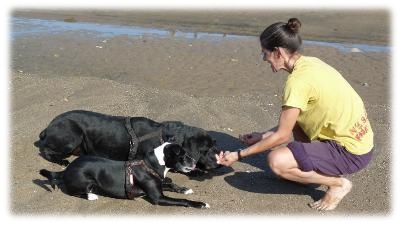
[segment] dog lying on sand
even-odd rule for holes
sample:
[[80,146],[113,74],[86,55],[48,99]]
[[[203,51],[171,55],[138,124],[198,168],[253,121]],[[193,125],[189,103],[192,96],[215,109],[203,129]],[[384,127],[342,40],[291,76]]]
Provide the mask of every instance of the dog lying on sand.
[[132,160],[159,146],[158,142],[171,142],[181,145],[185,151],[190,152],[197,162],[196,169],[200,171],[207,171],[219,167],[216,161],[215,155],[218,151],[215,146],[216,143],[206,131],[200,128],[189,126],[177,121],[168,121],[159,123],[144,117],[130,117],[112,116],[89,111],[77,110],[63,113],[54,118],[47,127],[39,135],[40,140],[36,141],[35,146],[39,148],[41,156],[47,160],[62,165],[68,165],[69,161],[64,160],[72,155],[92,155],[120,161]]
[[149,152],[140,160],[129,161],[125,162],[112,160],[96,156],[80,156],[67,166],[64,171],[56,172],[52,172],[45,169],[40,170],[40,174],[48,179],[54,190],[56,185],[63,184],[66,193],[70,195],[84,197],[90,200],[97,200],[97,194],[105,195],[116,198],[126,198],[131,199],[144,196],[152,203],[157,205],[180,206],[199,208],[209,208],[209,205],[206,203],[184,199],[171,198],[164,195],[162,191],[172,191],[187,194],[194,193],[191,189],[180,187],[173,183],[169,179],[165,179],[165,174],[170,168],[182,172],[189,172],[195,168],[196,160],[190,155],[180,146],[176,144],[165,143]]

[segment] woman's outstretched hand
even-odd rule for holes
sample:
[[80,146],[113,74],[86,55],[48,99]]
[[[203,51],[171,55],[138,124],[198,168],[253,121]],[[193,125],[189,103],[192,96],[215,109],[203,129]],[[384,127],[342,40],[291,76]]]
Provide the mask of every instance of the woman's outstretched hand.
[[238,156],[238,152],[234,152],[226,151],[225,152],[221,151],[220,153],[215,155],[217,160],[217,163],[221,165],[228,166],[232,165],[234,162],[238,161],[239,157]]
[[[215,154],[216,160],[217,158],[217,163],[221,165],[228,166],[232,165],[235,162],[239,160],[239,156],[237,151],[233,152],[227,151],[222,151],[218,154]],[[258,142],[264,138],[266,138],[274,133],[275,132],[269,131],[265,133],[255,132],[253,132],[249,134],[239,135],[239,139],[243,142],[248,145],[252,145]]]

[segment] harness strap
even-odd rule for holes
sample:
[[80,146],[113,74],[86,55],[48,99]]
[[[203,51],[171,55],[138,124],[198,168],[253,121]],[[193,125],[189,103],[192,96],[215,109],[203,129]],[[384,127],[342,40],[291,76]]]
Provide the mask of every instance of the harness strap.
[[133,170],[132,165],[131,166],[132,161],[129,161],[125,162],[125,187],[126,197],[129,199],[134,199],[134,198],[136,195],[134,187],[135,183],[135,178],[133,174]]
[[131,125],[131,119],[132,118],[128,117],[126,118],[125,119],[125,126],[128,132],[131,137],[130,144],[130,148],[128,158],[129,161],[133,159],[136,154],[138,146],[138,142],[139,142],[138,138],[135,133]]
[[159,139],[162,145],[164,142],[162,136],[162,129],[156,131],[151,133],[149,133],[143,136],[138,138],[133,129],[131,123],[131,119],[130,117],[126,117],[125,120],[125,126],[128,132],[131,137],[130,144],[130,148],[128,157],[128,161],[134,160],[134,159],[136,155],[139,143],[139,142],[156,137],[159,137]]
[[137,195],[138,197],[138,192],[137,194],[134,187],[135,185],[135,177],[133,173],[135,167],[141,167],[147,171],[145,172],[148,172],[155,176],[159,179],[162,179],[159,174],[149,167],[147,165],[144,161],[145,160],[135,160],[133,161],[126,161],[124,165],[125,167],[125,189],[126,195],[128,199],[134,199]]

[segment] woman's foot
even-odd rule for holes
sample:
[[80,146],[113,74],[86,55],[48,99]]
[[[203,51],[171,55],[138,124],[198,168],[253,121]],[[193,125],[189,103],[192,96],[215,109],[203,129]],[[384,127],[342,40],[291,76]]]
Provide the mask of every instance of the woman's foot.
[[309,204],[311,208],[319,210],[332,210],[336,208],[340,202],[350,191],[352,187],[352,183],[348,180],[344,178],[339,178],[342,179],[342,185],[340,186],[334,186],[330,187],[323,198],[313,203]]

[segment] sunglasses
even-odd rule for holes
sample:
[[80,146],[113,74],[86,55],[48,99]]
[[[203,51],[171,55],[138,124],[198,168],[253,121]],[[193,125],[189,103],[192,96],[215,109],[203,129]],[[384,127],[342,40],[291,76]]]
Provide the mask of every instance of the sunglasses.
[[261,57],[263,61],[267,61],[267,52],[265,51],[268,51],[271,55],[275,50],[279,50],[278,49],[276,46],[274,49],[270,51],[271,50],[267,50],[263,51],[263,49],[260,54],[260,58]]
[[260,56],[264,62],[265,61],[267,60],[267,53],[262,51],[260,54]]

